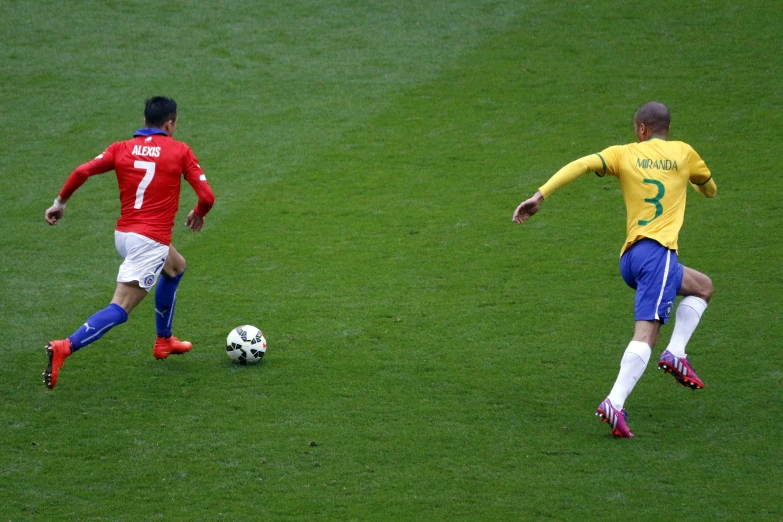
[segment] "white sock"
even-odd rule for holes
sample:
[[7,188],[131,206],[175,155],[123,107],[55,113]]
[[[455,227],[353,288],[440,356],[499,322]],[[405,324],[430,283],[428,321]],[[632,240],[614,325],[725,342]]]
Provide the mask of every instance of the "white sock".
[[646,343],[635,341],[631,341],[628,346],[621,361],[620,371],[616,381],[608,397],[615,408],[619,411],[623,409],[624,402],[633,389],[636,383],[644,372],[649,361],[651,353],[651,347]]
[[696,328],[708,304],[701,298],[693,296],[686,296],[680,303],[677,308],[674,329],[667,350],[677,357],[686,357],[685,348],[689,340]]

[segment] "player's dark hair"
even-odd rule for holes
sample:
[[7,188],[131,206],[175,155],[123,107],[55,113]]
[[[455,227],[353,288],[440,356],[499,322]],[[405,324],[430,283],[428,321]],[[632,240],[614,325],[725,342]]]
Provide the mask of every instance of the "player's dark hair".
[[670,114],[668,108],[662,103],[653,101],[645,104],[639,108],[635,115],[634,120],[636,124],[644,123],[647,128],[653,133],[662,132],[668,132],[670,125]]
[[156,127],[160,127],[170,120],[176,121],[177,115],[177,104],[173,99],[161,96],[155,96],[146,100],[144,114],[145,121],[148,126]]

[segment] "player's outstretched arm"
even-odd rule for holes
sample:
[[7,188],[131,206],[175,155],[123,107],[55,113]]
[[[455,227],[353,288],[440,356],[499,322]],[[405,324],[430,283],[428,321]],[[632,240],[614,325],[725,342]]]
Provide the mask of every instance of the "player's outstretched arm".
[[94,159],[77,167],[69,176],[58,196],[54,201],[53,205],[45,211],[45,219],[52,227],[63,216],[67,201],[80,186],[83,185],[90,176],[107,172],[114,169],[114,153],[117,143],[110,146],[101,154]]
[[50,226],[54,226],[60,218],[62,219],[66,205],[66,201],[58,196],[54,201],[53,205],[45,211],[45,219]]
[[513,216],[513,221],[518,224],[522,224],[536,213],[537,213],[544,198],[541,192],[538,190],[534,196],[522,202],[516,209]]
[[557,189],[570,183],[580,176],[588,172],[597,172],[602,171],[606,174],[606,169],[603,158],[598,154],[593,154],[576,160],[563,167],[556,173],[538,190],[534,196],[520,204],[515,211],[513,217],[514,222],[520,224],[532,217],[539,210],[541,202],[547,197],[554,193]]

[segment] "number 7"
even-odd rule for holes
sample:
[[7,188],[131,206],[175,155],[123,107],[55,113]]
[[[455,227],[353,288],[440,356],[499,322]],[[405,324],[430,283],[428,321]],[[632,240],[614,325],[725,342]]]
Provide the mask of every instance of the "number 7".
[[156,165],[154,162],[140,161],[134,161],[134,168],[146,170],[146,172],[139,185],[136,192],[136,196],[134,208],[139,210],[142,206],[145,192],[152,180],[155,174]]

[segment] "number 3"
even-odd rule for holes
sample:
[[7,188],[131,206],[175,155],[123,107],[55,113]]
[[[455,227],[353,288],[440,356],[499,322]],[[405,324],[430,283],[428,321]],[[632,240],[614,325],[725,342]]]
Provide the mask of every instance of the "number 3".
[[146,172],[139,185],[136,192],[136,196],[134,208],[139,210],[142,206],[145,192],[152,180],[155,174],[156,165],[154,162],[140,161],[134,161],[134,168],[145,170]]
[[652,198],[645,198],[644,202],[653,204],[655,207],[655,214],[653,218],[649,220],[639,220],[637,224],[644,227],[662,215],[663,211],[663,207],[660,201],[664,196],[665,192],[665,187],[661,182],[653,179],[646,178],[642,181],[647,184],[652,184],[656,186],[658,191],[657,195]]

